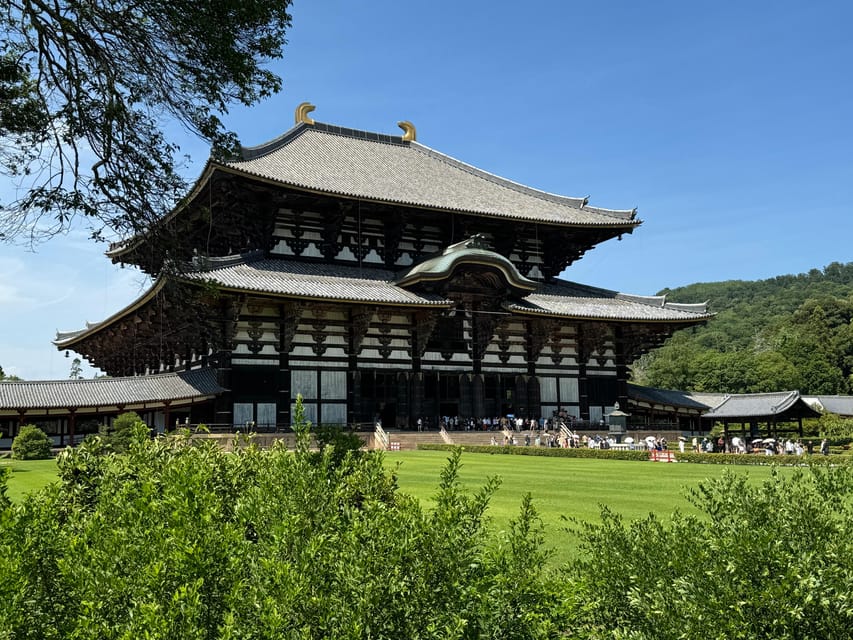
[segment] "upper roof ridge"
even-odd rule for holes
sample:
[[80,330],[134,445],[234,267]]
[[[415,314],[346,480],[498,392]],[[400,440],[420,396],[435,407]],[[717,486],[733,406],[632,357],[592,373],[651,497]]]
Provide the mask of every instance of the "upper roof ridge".
[[231,159],[228,163],[238,164],[260,158],[275,152],[302,135],[309,131],[352,138],[377,143],[406,147],[447,163],[456,168],[503,187],[550,202],[566,205],[587,212],[617,219],[622,221],[639,222],[636,218],[637,208],[620,210],[589,206],[589,196],[580,197],[566,196],[534,188],[482,169],[416,141],[407,141],[404,136],[385,134],[335,125],[311,120],[311,122],[300,121],[293,127],[276,138],[254,146],[241,146],[241,157]]

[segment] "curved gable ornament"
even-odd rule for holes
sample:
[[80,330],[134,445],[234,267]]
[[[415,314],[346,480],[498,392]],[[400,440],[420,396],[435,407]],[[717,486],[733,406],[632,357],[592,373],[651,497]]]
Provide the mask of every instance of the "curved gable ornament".
[[295,111],[295,124],[304,123],[310,125],[315,124],[315,120],[311,118],[308,114],[316,109],[315,105],[314,105],[309,102],[302,102],[297,107]]
[[523,276],[511,261],[499,254],[488,249],[484,237],[478,234],[464,241],[448,246],[443,252],[416,265],[395,282],[396,286],[407,287],[428,283],[436,283],[452,279],[455,273],[467,267],[484,270],[480,279],[481,284],[489,288],[508,287],[515,295],[526,295],[536,290],[537,283]]
[[404,131],[402,138],[403,141],[416,141],[416,128],[411,122],[407,121],[401,121],[396,124]]

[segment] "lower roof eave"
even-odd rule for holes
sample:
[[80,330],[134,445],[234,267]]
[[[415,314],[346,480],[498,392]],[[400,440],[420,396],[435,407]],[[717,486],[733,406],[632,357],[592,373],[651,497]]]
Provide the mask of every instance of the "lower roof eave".
[[198,396],[162,401],[148,401],[132,402],[120,405],[101,405],[49,406],[37,406],[19,409],[0,408],[0,417],[39,416],[47,418],[59,418],[74,414],[78,417],[83,416],[98,415],[141,410],[145,411],[162,409],[167,406],[171,409],[178,407],[185,407],[212,401],[216,398],[217,394],[212,395]]
[[713,318],[712,314],[693,319],[669,319],[631,318],[608,316],[597,316],[578,314],[559,314],[547,311],[529,310],[523,310],[516,307],[512,307],[508,310],[514,315],[518,315],[538,317],[595,322],[608,322],[630,324],[634,323],[649,324],[672,325],[686,325],[701,324]]
[[[278,294],[278,293],[245,288],[236,288],[220,285],[218,289],[233,293],[249,295],[262,298],[268,298],[276,300],[296,300],[323,303],[329,303],[363,305],[404,308],[437,309],[450,309],[456,304],[449,300],[420,302],[416,301],[406,302],[384,301],[357,299],[350,299],[341,297],[303,296],[291,294]],[[189,279],[181,282],[198,284],[199,281]]]

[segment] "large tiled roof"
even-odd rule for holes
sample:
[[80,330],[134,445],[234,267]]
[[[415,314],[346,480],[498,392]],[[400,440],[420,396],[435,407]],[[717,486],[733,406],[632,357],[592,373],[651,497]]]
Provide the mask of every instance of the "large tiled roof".
[[780,416],[787,413],[792,415],[815,416],[820,415],[803,401],[798,391],[784,391],[782,392],[747,394],[735,394],[726,396],[720,404],[703,415],[704,418],[712,419],[737,418],[768,418]]
[[[453,302],[440,297],[417,294],[394,284],[395,273],[384,269],[302,262],[249,256],[244,258],[214,259],[207,261],[205,268],[188,273],[185,277],[197,280],[208,280],[230,289],[304,298],[421,306],[449,305]],[[520,302],[508,305],[510,310],[544,315],[609,320],[669,321],[693,322],[711,317],[703,305],[669,305],[662,296],[646,297],[622,294],[602,289],[556,280],[538,292],[526,296]]]
[[803,399],[807,402],[812,403],[816,402],[821,406],[824,411],[842,416],[853,416],[853,396],[828,395],[812,396]]
[[18,381],[0,383],[0,410],[9,410],[124,406],[150,402],[175,401],[214,396],[225,391],[216,383],[216,372],[208,368],[183,372],[134,377],[99,378],[90,380]]
[[730,396],[729,394],[717,392],[703,392],[689,391],[684,393],[686,394],[695,401],[706,406],[711,409],[719,405]]
[[692,305],[668,303],[664,296],[642,296],[625,294],[556,279],[550,283],[545,285],[540,291],[527,296],[521,302],[509,305],[510,310],[539,315],[590,319],[680,322],[695,322],[711,318],[713,314],[709,313],[705,303]]
[[211,281],[225,288],[283,296],[314,299],[414,306],[447,306],[452,303],[442,297],[416,294],[393,284],[396,277],[395,272],[379,268],[322,264],[251,256],[220,259],[214,258],[196,262],[196,268],[182,276],[191,280]]
[[[197,259],[182,270],[180,277],[187,281],[214,284],[226,290],[289,298],[416,307],[452,307],[454,302],[437,295],[416,293],[396,284],[400,273],[372,266],[363,267],[265,257],[262,251],[240,256]],[[663,296],[643,296],[629,295],[560,280],[556,281],[506,307],[509,311],[554,317],[599,320],[679,323],[697,323],[712,317],[704,305],[668,304]],[[54,343],[59,348],[69,348],[87,336],[106,327],[149,302],[164,285],[166,279],[162,278],[141,297],[103,322],[88,325],[84,330],[58,333]]]
[[631,228],[641,223],[635,218],[636,210],[611,210],[587,206],[587,199],[561,196],[534,189],[476,168],[416,142],[405,142],[399,137],[354,130],[321,123],[308,124],[300,123],[279,138],[260,146],[244,149],[242,158],[225,164],[228,169],[288,186],[353,198],[530,221],[575,226]]
[[710,406],[694,399],[688,392],[673,390],[659,389],[628,383],[628,397],[633,400],[647,402],[652,404],[693,409],[704,411],[708,410]]

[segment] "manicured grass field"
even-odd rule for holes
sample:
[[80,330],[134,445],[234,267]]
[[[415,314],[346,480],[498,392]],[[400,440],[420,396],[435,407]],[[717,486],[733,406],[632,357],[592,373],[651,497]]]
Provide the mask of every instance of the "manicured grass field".
[[27,461],[6,459],[0,459],[0,467],[9,467],[12,472],[8,480],[8,496],[14,501],[18,501],[27,493],[41,488],[58,479],[56,462],[52,459]]
[[[556,458],[507,455],[463,454],[460,480],[466,488],[477,489],[488,476],[499,476],[503,483],[491,500],[489,512],[496,530],[505,529],[511,519],[517,517],[522,497],[527,491],[532,495],[535,506],[545,526],[547,544],[555,548],[554,562],[567,561],[577,549],[577,540],[564,530],[567,525],[562,516],[588,522],[599,520],[600,505],[605,505],[627,519],[645,518],[650,512],[665,520],[677,509],[683,513],[697,513],[684,496],[684,487],[694,487],[704,479],[719,476],[727,470],[759,481],[769,476],[770,468],[718,465],[677,464],[574,458]],[[402,490],[426,502],[436,493],[440,471],[450,454],[436,451],[403,451],[386,453],[386,461],[391,467],[399,463],[399,485]]]
[[[644,518],[650,513],[666,520],[675,509],[688,513],[696,512],[684,496],[684,487],[693,487],[706,478],[719,476],[727,470],[759,481],[770,474],[769,467],[679,464],[572,458],[558,458],[477,454],[463,454],[460,479],[464,487],[473,491],[483,486],[487,477],[498,476],[503,482],[491,501],[489,512],[495,530],[507,529],[510,519],[517,517],[523,494],[529,492],[545,526],[547,546],[555,548],[554,563],[569,560],[576,551],[578,541],[565,530],[568,525],[563,516],[589,522],[598,521],[601,504],[629,519]],[[399,487],[405,492],[429,504],[438,487],[440,472],[450,454],[436,451],[387,452],[384,459],[390,468],[398,467]],[[17,461],[2,459],[0,465],[13,469],[8,484],[8,495],[13,501],[57,479],[56,461]]]

